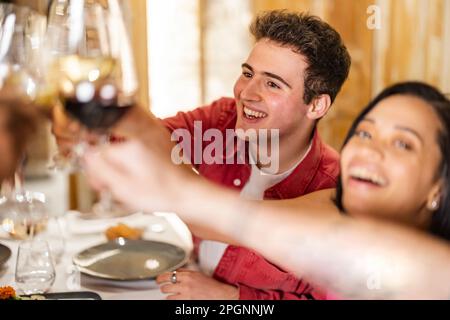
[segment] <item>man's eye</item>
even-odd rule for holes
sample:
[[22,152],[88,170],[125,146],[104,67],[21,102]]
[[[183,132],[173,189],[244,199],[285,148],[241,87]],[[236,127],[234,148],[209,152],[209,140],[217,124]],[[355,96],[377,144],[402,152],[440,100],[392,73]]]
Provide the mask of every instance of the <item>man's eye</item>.
[[248,72],[243,72],[242,75],[247,78],[251,78],[252,76],[252,74]]
[[356,136],[362,139],[371,139],[371,136],[369,132],[363,130],[359,130],[355,132],[355,136]]
[[269,87],[273,88],[280,89],[280,86],[279,86],[275,83],[272,81],[268,81],[268,83],[267,83]]

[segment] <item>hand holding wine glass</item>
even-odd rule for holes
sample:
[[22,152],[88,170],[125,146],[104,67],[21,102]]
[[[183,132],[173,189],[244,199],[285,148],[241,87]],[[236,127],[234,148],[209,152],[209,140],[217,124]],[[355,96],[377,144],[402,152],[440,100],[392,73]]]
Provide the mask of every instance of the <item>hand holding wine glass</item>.
[[[102,137],[99,141],[108,142],[108,132],[135,103],[134,99],[137,88],[137,83],[131,44],[127,31],[123,11],[118,0],[108,0],[104,1],[96,0],[59,0],[53,2],[50,8],[47,37],[47,70],[46,74],[47,84],[45,92],[47,96],[55,96],[68,115],[83,124],[82,136],[86,136],[88,132],[94,132]],[[112,210],[109,194],[103,193],[97,211],[102,214]],[[79,142],[72,152],[79,158],[83,153],[87,145],[85,139],[79,138]]]

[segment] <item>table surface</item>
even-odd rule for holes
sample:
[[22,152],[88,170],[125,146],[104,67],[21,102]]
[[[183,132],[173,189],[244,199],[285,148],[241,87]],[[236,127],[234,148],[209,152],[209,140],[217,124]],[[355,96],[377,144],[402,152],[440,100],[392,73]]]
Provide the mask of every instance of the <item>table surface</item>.
[[[101,233],[91,229],[92,232],[83,234],[71,232],[70,224],[74,222],[71,216],[69,219],[70,212],[59,220],[63,230],[65,246],[61,258],[55,267],[56,271],[56,278],[50,292],[87,291],[97,292],[105,300],[126,300],[130,299],[149,300],[165,299],[165,295],[160,292],[159,288],[153,280],[131,281],[123,282],[100,279],[81,274],[72,263],[73,256],[83,250],[106,241],[106,237]],[[140,217],[140,223],[145,222],[146,226],[142,239],[171,243],[184,249],[189,257],[192,250],[192,243],[191,236],[186,226],[176,215],[160,213],[156,215],[146,214]],[[0,286],[11,286],[16,287],[14,279],[17,251],[20,241],[0,238],[0,242],[11,249],[12,255],[0,270]],[[118,221],[127,223],[127,218],[119,219],[110,219],[108,224],[115,225]]]

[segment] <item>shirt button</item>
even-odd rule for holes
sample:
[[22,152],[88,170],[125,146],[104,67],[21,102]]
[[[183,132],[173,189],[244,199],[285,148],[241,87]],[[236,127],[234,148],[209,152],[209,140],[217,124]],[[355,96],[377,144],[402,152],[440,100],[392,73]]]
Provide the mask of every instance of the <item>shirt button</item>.
[[234,186],[238,187],[239,186],[241,185],[241,180],[239,179],[235,179],[233,182]]

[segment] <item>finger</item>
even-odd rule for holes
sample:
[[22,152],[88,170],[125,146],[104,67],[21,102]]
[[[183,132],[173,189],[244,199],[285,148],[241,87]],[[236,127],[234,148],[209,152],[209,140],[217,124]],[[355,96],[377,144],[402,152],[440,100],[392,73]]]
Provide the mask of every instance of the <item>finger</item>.
[[76,139],[76,132],[74,135],[74,133],[69,131],[65,128],[63,128],[59,126],[53,125],[51,131],[52,134],[57,138],[63,139],[74,140]]
[[87,152],[84,158],[86,171],[89,182],[93,185],[101,185],[110,188],[112,188],[111,191],[115,196],[119,193],[123,191],[121,187],[124,183],[126,178],[126,173],[122,172],[121,168],[115,165],[109,161],[99,152],[93,152],[89,151],[91,152]]
[[58,146],[65,145],[73,145],[77,140],[71,137],[64,137],[59,136],[55,137],[55,140],[58,145]]
[[158,276],[156,279],[157,284],[161,284],[164,283],[169,282],[171,281],[172,273],[173,272],[166,272],[168,273],[164,273]]
[[98,134],[90,132],[86,134],[85,140],[91,145],[97,145],[99,142],[101,138]]
[[[89,150],[84,157],[85,167],[88,180],[92,185],[94,183],[102,185],[109,190],[115,199],[130,206],[130,209],[137,209],[141,210],[149,204],[144,200],[136,198],[136,190],[133,190],[133,186],[141,192],[149,180],[153,176],[155,180],[163,177],[162,171],[150,167],[158,167],[159,161],[153,161],[153,156],[139,141],[129,141],[122,144],[102,146],[95,151]],[[147,210],[155,210],[159,206],[148,206]],[[131,202],[130,199],[136,199]]]
[[167,296],[167,298],[165,299],[170,300],[185,300],[187,299],[183,297],[185,296],[181,294],[174,294],[176,295],[171,295]]
[[168,294],[179,294],[181,290],[181,288],[179,284],[165,284],[160,287],[160,291],[163,293]]
[[79,122],[72,119],[68,119],[67,127],[68,131],[72,133],[72,134],[80,132],[81,128],[81,124]]
[[85,153],[85,159],[89,159],[101,162],[108,165],[109,167],[122,172],[127,173],[129,167],[130,159],[127,155],[134,154],[127,145],[111,145],[107,144],[99,147],[90,147]]
[[[123,171],[127,171],[132,174],[135,173],[141,175],[144,169],[149,165],[145,163],[145,159],[147,159],[148,154],[145,153],[149,151],[137,141],[131,141],[121,144],[113,145],[105,150],[104,157],[111,163],[118,167],[121,167]],[[139,161],[134,161],[128,157],[123,155],[133,155],[133,157]]]
[[101,192],[106,190],[107,191],[108,189],[106,185],[105,185],[100,181],[95,179],[91,179],[90,181],[89,179],[89,184],[92,189],[97,192]]
[[65,152],[69,151],[74,147],[76,142],[74,140],[66,139],[56,138],[56,143],[60,152]]
[[110,191],[113,197],[117,200],[127,205],[131,209],[138,209],[142,210],[143,205],[135,202],[130,202],[131,198],[135,197],[135,192],[130,186],[130,181],[134,181],[135,184],[143,183],[142,178],[142,173],[149,169],[146,167],[149,163],[140,150],[141,146],[136,147],[136,143],[127,142],[127,143],[115,145],[109,145],[86,152],[84,158],[86,173],[89,183],[94,187],[99,185]]
[[[123,203],[130,209],[136,210],[137,209],[141,210],[146,205],[135,201],[130,202],[130,199],[135,197],[135,190],[133,190],[133,184],[138,186],[143,184],[142,177],[142,173],[145,172],[145,167],[140,170],[136,170],[135,165],[136,153],[129,152],[129,148],[119,146],[108,146],[104,152],[100,152],[87,154],[86,161],[86,169],[88,180],[91,184],[99,183],[105,189],[109,190],[114,198],[119,202]],[[144,159],[140,158],[137,160],[142,160],[144,166],[147,162]]]
[[64,118],[64,116],[57,116],[52,123],[52,133],[58,136],[67,136],[65,137],[73,136],[77,135],[81,130],[81,125],[76,121],[68,118]]

